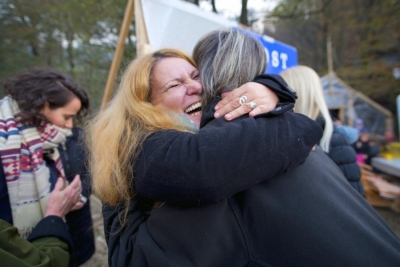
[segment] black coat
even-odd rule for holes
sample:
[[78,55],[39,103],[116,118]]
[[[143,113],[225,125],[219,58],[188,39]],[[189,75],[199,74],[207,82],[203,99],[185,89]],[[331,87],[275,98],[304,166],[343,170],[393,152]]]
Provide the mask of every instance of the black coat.
[[[143,223],[149,209],[148,204],[140,200],[133,200],[126,227],[121,229],[116,211],[109,207],[104,207],[104,217],[109,248],[110,266],[333,266],[397,266],[400,261],[400,241],[374,209],[349,185],[339,168],[333,163],[325,153],[317,149],[294,171],[269,180],[217,203],[200,206],[183,207],[167,204],[160,208],[153,208],[147,222]],[[170,196],[171,201],[175,201],[175,196]],[[180,194],[178,187],[174,193]]]
[[[82,182],[82,195],[88,198],[88,202],[79,210],[71,212],[66,215],[66,219],[73,246],[71,248],[73,252],[70,266],[78,266],[82,264],[86,261],[93,255],[95,250],[93,230],[89,198],[91,191],[90,180],[85,165],[85,152],[83,144],[81,141],[82,131],[74,127],[72,136],[68,137],[64,146],[60,146],[59,149],[63,165],[67,180],[71,182],[76,174],[80,174]],[[3,168],[0,168],[0,208],[0,218],[12,224],[12,216],[9,202],[7,186],[5,182],[5,177]],[[46,163],[50,171],[50,178],[53,188],[57,177],[56,169],[53,161],[45,157]]]
[[[227,197],[284,172],[292,170],[302,163],[322,134],[321,128],[314,122],[305,116],[287,111],[292,109],[295,96],[291,91],[280,90],[280,76],[267,81],[270,88],[274,86],[283,104],[274,110],[255,119],[251,118],[230,123],[223,128],[205,127],[197,135],[170,131],[163,131],[155,133],[146,140],[135,166],[135,188],[136,198],[132,201],[127,225],[122,229],[119,223],[118,211],[105,205],[103,212],[106,237],[109,248],[109,266],[190,266],[194,264],[200,266],[233,266],[241,262],[248,262],[244,240]],[[142,223],[147,219],[153,203],[152,199],[169,202],[161,208],[153,210],[147,224]],[[174,231],[174,241],[164,238],[156,233],[165,231],[169,232]],[[196,240],[195,246],[189,246],[185,243],[188,237],[187,230],[191,233],[191,239]],[[163,243],[174,252],[165,249],[158,242]],[[151,236],[161,237],[155,242]],[[176,231],[172,229],[181,229],[185,231]],[[226,169],[222,166],[233,166]],[[226,253],[226,257],[220,255]]]
[[337,164],[343,173],[345,177],[352,187],[358,191],[364,197],[364,189],[360,179],[361,179],[361,171],[359,166],[357,162],[357,156],[356,152],[352,146],[347,141],[343,134],[339,132],[334,130],[332,134],[328,156]]
[[[188,145],[195,146],[198,140],[190,141],[177,137],[173,131],[155,133],[144,145],[144,153],[139,157],[136,173],[136,198],[132,199],[126,225],[121,227],[118,216],[123,211],[107,206],[103,207],[106,238],[109,249],[109,266],[397,266],[400,261],[400,241],[368,203],[351,188],[336,165],[321,151],[312,152],[302,166],[273,179],[268,179],[251,188],[257,176],[257,168],[266,175],[277,167],[271,164],[284,164],[280,160],[272,163],[267,156],[258,156],[263,148],[243,133],[241,142],[249,144],[247,158],[253,153],[254,165],[246,167],[238,161],[237,136],[224,132],[226,140],[210,138],[208,142],[215,142],[215,147],[208,159],[202,158],[203,150],[192,154],[187,150]],[[204,129],[216,129],[238,125],[245,125],[247,119],[243,118],[227,123],[222,119],[214,120],[212,106],[203,113],[203,123],[208,122]],[[281,149],[290,149],[283,143],[292,141],[284,134],[275,139]],[[231,168],[218,169],[212,163],[222,164],[223,159],[229,160]],[[221,151],[220,142],[229,144],[237,150]],[[153,201],[147,198],[167,202],[160,208],[152,208]],[[199,175],[202,167],[210,171],[207,177]],[[227,198],[220,198],[238,191],[245,190]],[[268,132],[256,140],[268,139]],[[162,169],[156,170],[157,162],[161,162]],[[273,153],[281,154],[272,146]],[[298,147],[289,144],[293,150]],[[297,152],[292,150],[290,157]],[[140,175],[150,173],[149,177]],[[171,141],[166,137],[176,138]],[[181,155],[173,150],[180,150]],[[238,174],[245,180],[240,180]]]
[[71,266],[79,266],[88,260],[95,253],[95,244],[93,226],[90,207],[91,183],[88,171],[86,167],[85,153],[85,148],[83,138],[83,131],[78,128],[73,128],[73,135],[67,138],[65,145],[61,145],[59,149],[67,179],[70,183],[74,178],[76,174],[79,174],[82,182],[82,194],[87,200],[86,204],[80,210],[69,212],[66,216],[67,225],[68,225],[74,248],[74,253],[71,262]]

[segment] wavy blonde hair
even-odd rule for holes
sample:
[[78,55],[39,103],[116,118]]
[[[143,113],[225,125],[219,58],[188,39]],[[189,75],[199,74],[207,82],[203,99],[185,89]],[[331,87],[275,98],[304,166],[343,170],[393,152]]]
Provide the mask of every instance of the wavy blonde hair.
[[118,204],[125,204],[125,219],[130,202],[134,195],[133,188],[134,181],[133,172],[133,165],[143,142],[152,132],[169,129],[188,132],[186,128],[178,123],[174,115],[151,104],[151,77],[154,67],[161,59],[174,57],[183,59],[196,67],[195,62],[183,52],[175,49],[162,49],[150,54],[137,58],[128,65],[122,77],[117,93],[110,103],[91,120],[87,126],[87,142],[89,150],[89,164],[94,192],[102,202],[114,206]]
[[321,114],[325,121],[325,125],[323,135],[320,141],[320,146],[325,152],[329,152],[330,142],[333,130],[333,124],[323,94],[323,88],[318,74],[312,69],[309,67],[300,65],[288,69],[282,72],[281,75],[288,84],[297,94],[298,98],[295,105],[294,111],[305,115],[314,120]]

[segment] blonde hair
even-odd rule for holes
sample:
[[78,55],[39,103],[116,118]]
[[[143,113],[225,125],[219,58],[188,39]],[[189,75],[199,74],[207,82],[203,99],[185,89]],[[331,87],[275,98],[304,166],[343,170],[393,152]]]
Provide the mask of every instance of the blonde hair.
[[321,114],[325,121],[324,133],[320,141],[320,146],[325,152],[329,152],[330,142],[333,130],[333,125],[328,108],[324,99],[322,85],[318,74],[312,69],[306,66],[299,65],[288,69],[282,72],[281,75],[292,89],[297,93],[298,98],[295,105],[294,111],[305,115],[314,120]]
[[173,57],[184,59],[196,67],[194,61],[182,51],[171,49],[162,49],[151,54],[140,57],[130,63],[124,72],[117,93],[110,103],[91,120],[87,126],[87,132],[89,152],[89,164],[94,192],[103,202],[115,207],[118,203],[125,204],[125,214],[123,222],[125,221],[130,202],[134,195],[133,188],[134,181],[133,172],[133,166],[141,146],[146,138],[152,133],[161,130],[170,129],[188,132],[186,128],[178,123],[174,115],[151,104],[151,74],[156,64],[162,59]]

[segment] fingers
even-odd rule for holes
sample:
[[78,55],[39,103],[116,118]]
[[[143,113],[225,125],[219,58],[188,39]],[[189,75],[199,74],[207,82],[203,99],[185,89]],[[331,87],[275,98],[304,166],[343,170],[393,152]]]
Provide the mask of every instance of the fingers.
[[53,190],[54,191],[61,191],[64,186],[64,179],[60,177],[57,180],[57,181]]
[[74,203],[76,204],[71,208],[71,211],[73,211],[81,209],[84,205],[84,203],[80,201],[78,202]]
[[[271,111],[275,108],[279,101],[278,96],[272,91],[266,87],[257,83],[251,82],[245,84],[238,88],[228,93],[223,93],[223,98],[215,107],[216,111],[213,117],[218,118],[224,115],[226,120],[232,120],[245,114],[249,114],[250,116],[254,116]],[[239,98],[244,95],[247,97],[247,103],[252,102],[256,103],[256,107],[253,111],[248,105],[240,105]]]
[[225,118],[228,119],[232,119],[232,116],[235,115],[229,112],[235,111],[236,115],[238,113],[242,115],[249,113],[242,113],[241,109],[244,110],[240,107],[242,107],[239,102],[239,97],[238,97],[234,99],[229,98],[225,98],[218,103],[218,105],[221,107],[214,113],[215,118],[218,118],[222,116],[226,115]]
[[237,118],[244,115],[250,113],[248,112],[252,111],[252,110],[249,104],[248,103],[241,105],[241,106],[225,115],[225,119],[229,121]]
[[71,187],[80,194],[82,190],[82,186],[80,178],[80,176],[81,175],[77,174],[74,179],[70,184],[68,187]]

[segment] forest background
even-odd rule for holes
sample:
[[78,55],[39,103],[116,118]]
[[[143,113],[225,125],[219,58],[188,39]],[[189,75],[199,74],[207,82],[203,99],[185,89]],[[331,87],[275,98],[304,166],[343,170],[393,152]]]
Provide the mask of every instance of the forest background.
[[[236,19],[241,23],[250,27],[262,23],[261,34],[265,34],[297,48],[299,64],[310,66],[318,72],[320,76],[327,74],[327,37],[331,37],[333,47],[332,51],[334,70],[342,80],[388,109],[396,116],[396,98],[400,93],[400,0],[264,0],[277,2],[273,10],[261,12],[255,9],[248,8],[248,0],[241,0],[242,6],[240,14]],[[94,111],[100,106],[107,77],[116,45],[127,1],[121,0],[0,0],[0,84],[6,79],[27,69],[38,66],[55,68],[69,74],[88,90]],[[135,26],[132,20],[120,70],[123,70],[127,63],[135,57],[136,51]],[[215,5],[219,0],[186,0],[200,6],[205,1],[212,7],[210,12],[219,12]]]

